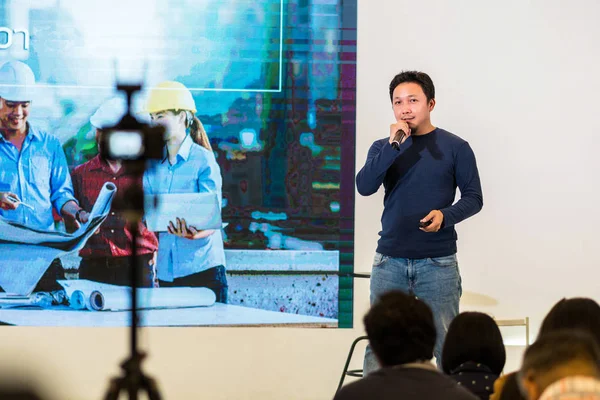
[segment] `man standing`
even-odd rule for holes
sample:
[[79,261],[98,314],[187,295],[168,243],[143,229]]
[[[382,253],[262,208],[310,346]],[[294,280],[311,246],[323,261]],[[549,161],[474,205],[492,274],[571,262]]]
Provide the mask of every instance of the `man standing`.
[[[72,184],[66,159],[59,140],[55,137],[33,126],[27,122],[30,111],[34,81],[34,74],[27,65],[18,61],[8,61],[0,69],[0,136],[0,217],[40,230],[54,230],[54,220],[52,212],[53,206],[66,221],[77,227],[88,220],[88,213],[82,210],[73,196]],[[34,291],[48,291],[60,289],[55,279],[64,279],[64,273],[59,258],[53,262]]]
[[[106,160],[99,154],[87,162],[75,168],[72,175],[75,196],[84,208],[91,208],[96,200],[105,182],[113,182],[117,188],[116,197],[113,202],[113,208],[97,233],[91,237],[79,254],[82,258],[79,267],[79,278],[110,284],[124,286],[131,285],[131,267],[130,263],[132,234],[124,213],[114,209],[114,205],[124,200],[128,188],[138,186],[142,191],[142,176],[135,173],[119,160]],[[144,223],[138,222],[138,232],[137,253],[141,279],[138,285],[144,287],[152,287],[155,280],[154,255],[158,248],[158,240],[154,233],[148,230]],[[127,104],[123,98],[114,98],[102,104],[89,120],[95,131],[96,142],[100,153],[101,138],[106,128],[116,125],[127,111]]]
[[[375,194],[383,183],[385,190],[382,229],[374,259],[370,287],[371,293],[370,300],[373,305],[383,293],[392,290],[401,290],[415,295],[427,303],[433,311],[437,335],[434,354],[439,367],[441,360],[441,351],[448,326],[459,310],[459,303],[462,292],[460,273],[458,267],[455,225],[480,211],[483,204],[482,191],[474,153],[467,142],[454,134],[432,125],[430,115],[436,105],[434,84],[426,73],[407,70],[395,76],[390,84],[389,93],[396,122],[390,125],[389,137],[375,141],[369,150],[366,164],[358,173],[356,179],[358,192],[364,196]],[[379,367],[370,347],[366,349],[364,371],[368,374]],[[453,205],[457,186],[461,193],[461,199]]]

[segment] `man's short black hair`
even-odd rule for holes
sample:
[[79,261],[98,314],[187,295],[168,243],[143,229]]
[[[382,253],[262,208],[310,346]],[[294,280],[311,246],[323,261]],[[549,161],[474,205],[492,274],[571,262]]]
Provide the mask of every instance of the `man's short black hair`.
[[449,374],[463,363],[471,361],[485,365],[498,375],[502,372],[506,361],[506,354],[502,336],[497,324],[489,315],[478,312],[464,312],[455,317],[448,328],[442,354],[442,368],[445,373]]
[[557,330],[572,329],[579,329],[587,331],[594,336],[596,342],[600,347],[600,305],[592,299],[588,298],[573,298],[569,299],[563,298],[555,304],[543,320],[538,337]]
[[572,329],[574,330],[560,330],[541,335],[532,345],[528,347],[524,354],[521,374],[527,374],[527,372],[532,370],[538,373],[544,373],[549,371],[558,366],[577,360],[586,361],[600,369],[600,350],[591,334],[582,330]]
[[432,80],[429,75],[423,72],[417,71],[403,71],[395,76],[391,82],[389,88],[390,99],[393,103],[393,93],[396,87],[401,84],[409,82],[419,84],[423,91],[428,101],[435,98],[435,88]]
[[364,318],[365,327],[371,347],[383,366],[391,366],[432,359],[436,336],[436,332],[432,312],[428,305],[414,296],[406,294],[400,291],[390,291],[383,295],[371,308]]

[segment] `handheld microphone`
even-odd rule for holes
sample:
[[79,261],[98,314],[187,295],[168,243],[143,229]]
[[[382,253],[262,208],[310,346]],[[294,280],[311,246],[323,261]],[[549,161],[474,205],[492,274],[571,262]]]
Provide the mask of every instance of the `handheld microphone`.
[[391,145],[395,150],[399,150],[400,144],[403,140],[406,135],[406,133],[401,129],[400,129],[396,132],[394,140],[392,141]]

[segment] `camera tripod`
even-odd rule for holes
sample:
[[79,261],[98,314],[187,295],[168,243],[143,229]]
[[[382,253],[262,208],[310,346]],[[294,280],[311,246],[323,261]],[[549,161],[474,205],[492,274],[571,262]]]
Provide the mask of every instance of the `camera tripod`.
[[[138,282],[140,277],[140,271],[137,254],[138,225],[141,220],[141,213],[137,212],[128,212],[128,222],[130,230],[132,234],[131,277],[131,296],[132,302],[130,318],[131,318],[130,329],[130,356],[121,365],[123,372],[123,376],[110,379],[109,389],[104,399],[107,400],[117,400],[122,391],[128,393],[130,400],[137,399],[140,391],[147,393],[150,400],[161,400],[156,381],[143,373],[141,364],[146,355],[138,350],[137,330],[139,321],[138,316],[137,291]],[[142,191],[142,188],[131,188],[130,192],[135,191]],[[143,192],[137,195],[140,195],[143,203]]]
[[[146,392],[150,400],[161,400],[155,380],[144,373],[141,367],[142,362],[146,355],[138,350],[138,342],[137,333],[139,321],[138,316],[137,288],[141,275],[141,269],[137,253],[139,232],[139,228],[144,212],[144,192],[141,184],[146,160],[160,156],[164,145],[162,128],[151,128],[135,119],[131,114],[132,94],[142,88],[138,85],[117,85],[118,90],[126,92],[128,110],[122,121],[110,130],[118,131],[124,129],[132,132],[139,131],[143,133],[146,145],[142,154],[122,161],[122,168],[128,168],[128,172],[134,175],[136,183],[126,189],[121,198],[113,203],[113,209],[124,213],[131,233],[131,254],[130,258],[131,288],[130,356],[121,365],[123,372],[122,376],[110,379],[109,388],[105,396],[105,400],[117,400],[122,392],[127,392],[130,400],[138,399],[138,392]],[[102,147],[101,151],[105,155],[110,155],[115,149],[107,148],[111,143],[107,141]]]

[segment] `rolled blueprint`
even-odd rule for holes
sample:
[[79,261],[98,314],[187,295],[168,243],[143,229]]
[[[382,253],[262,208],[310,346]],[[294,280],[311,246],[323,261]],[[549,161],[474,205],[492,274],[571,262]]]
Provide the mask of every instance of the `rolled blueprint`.
[[196,288],[192,287],[174,287],[170,288],[142,288],[138,289],[138,302],[140,308],[170,308],[199,307],[212,306],[216,300],[216,295],[211,289],[200,287]]
[[79,290],[74,290],[71,294],[69,298],[69,304],[71,308],[78,310],[82,310],[86,308],[86,303],[89,303],[89,299],[85,297],[84,293],[83,292]]
[[104,292],[97,291],[93,291],[90,296],[89,302],[91,311],[104,311],[111,310],[115,311],[122,310],[131,310],[131,294],[130,290],[109,290]]
[[[142,288],[138,289],[138,309],[145,309],[201,307],[212,306],[216,300],[216,296],[214,292],[207,288],[200,288],[183,287],[179,288]],[[131,309],[131,290],[128,286],[121,289],[97,290],[92,292],[89,299],[90,309],[96,311],[103,311],[110,310],[114,311]]]
[[[115,310],[131,310],[131,287],[113,285],[82,279],[57,281],[64,289],[72,308],[77,309],[85,309],[94,311]],[[170,288],[138,288],[138,308],[143,309],[172,308],[201,307],[212,306],[216,300],[216,294],[209,288],[180,287]]]
[[117,190],[116,185],[110,182],[105,182],[90,212],[90,220],[94,217],[99,216],[107,215],[110,210],[113,198]]

